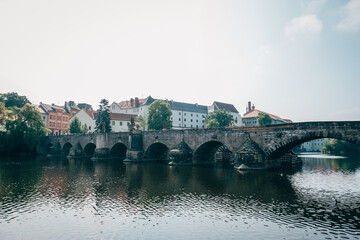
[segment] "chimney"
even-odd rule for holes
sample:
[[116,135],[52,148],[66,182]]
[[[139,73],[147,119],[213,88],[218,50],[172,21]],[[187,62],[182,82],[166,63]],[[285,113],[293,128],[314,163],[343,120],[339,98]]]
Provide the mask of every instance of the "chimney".
[[252,108],[252,110],[255,110],[255,107],[253,103]]
[[132,97],[130,100],[130,106],[133,107],[134,107],[134,99]]
[[248,105],[247,111],[248,110],[247,112],[250,112],[251,110],[251,101],[250,102],[249,100]]
[[138,108],[140,104],[139,103],[139,98],[137,97],[135,97],[135,107]]

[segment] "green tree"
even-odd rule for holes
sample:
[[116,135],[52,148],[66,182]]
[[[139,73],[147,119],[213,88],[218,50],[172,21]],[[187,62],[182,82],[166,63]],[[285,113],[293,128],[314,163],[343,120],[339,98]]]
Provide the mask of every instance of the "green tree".
[[226,127],[230,126],[230,125],[234,119],[230,112],[229,112],[224,109],[220,109],[222,110],[217,110],[207,115],[205,119],[205,123],[207,128],[222,127]]
[[272,124],[272,120],[270,116],[266,113],[262,112],[260,112],[256,118],[257,120],[257,125],[268,125]]
[[25,105],[22,109],[15,107],[10,108],[7,116],[6,123],[6,128],[8,136],[8,145],[9,143],[8,153],[13,154],[35,154],[40,143],[41,139],[46,133],[46,129],[41,115],[37,109],[33,106],[29,105]]
[[2,102],[0,102],[0,127],[4,126],[6,117],[6,111],[5,104]]
[[75,117],[71,120],[69,128],[70,133],[81,133],[81,124],[80,120],[76,117]]
[[112,129],[111,128],[110,121],[111,123],[110,114],[110,109],[108,100],[104,99],[102,99],[99,106],[100,108],[96,122],[96,131],[101,132],[111,132]]
[[151,103],[149,107],[148,118],[148,125],[149,129],[155,130],[170,129],[172,128],[172,122],[171,118],[172,112],[169,104],[165,102],[160,100],[157,100],[152,103]]
[[81,133],[88,133],[88,127],[86,123],[85,124],[81,126]]
[[12,93],[8,93],[0,94],[0,102],[2,102],[4,103],[6,108],[13,107],[15,107],[22,108],[25,104],[30,103],[26,96],[20,96],[16,93],[14,92],[10,92]]
[[136,121],[139,126],[141,130],[145,130],[147,125],[147,119],[145,115],[140,115],[136,117],[135,121],[135,123]]
[[218,128],[220,126],[219,123],[216,119],[209,119],[211,120],[207,121],[206,126],[208,128]]
[[356,145],[345,141],[334,139],[330,139],[330,141],[326,142],[323,146],[321,152],[327,154],[354,154],[352,153],[359,154],[360,152],[360,148]]

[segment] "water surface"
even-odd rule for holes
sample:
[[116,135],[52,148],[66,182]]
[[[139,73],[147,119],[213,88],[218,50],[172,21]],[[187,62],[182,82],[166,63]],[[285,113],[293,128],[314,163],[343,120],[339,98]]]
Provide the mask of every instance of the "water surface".
[[0,163],[0,239],[240,239],[360,239],[360,160],[356,158],[343,158],[308,155],[302,157],[304,164],[301,169],[294,173],[285,173],[278,171],[239,172],[226,166],[200,167],[172,167],[161,164],[125,164],[120,161],[93,161],[85,159],[43,158],[21,160],[15,159],[2,159]]

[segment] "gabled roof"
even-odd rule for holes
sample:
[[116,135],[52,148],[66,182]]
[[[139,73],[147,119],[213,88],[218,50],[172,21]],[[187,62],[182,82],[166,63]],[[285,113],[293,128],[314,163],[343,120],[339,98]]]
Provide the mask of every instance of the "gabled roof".
[[227,111],[229,111],[233,113],[239,113],[233,104],[224,103],[215,101],[214,100],[213,104],[216,108],[221,110],[224,109]]
[[[134,108],[135,99],[131,99],[133,100],[133,102],[130,100],[120,101],[122,102],[116,103],[121,109],[129,109]],[[139,101],[139,105],[142,105],[145,101],[147,99],[138,99]]]
[[40,103],[40,105],[46,113],[47,112],[56,112],[56,110],[61,110],[65,112],[63,113],[70,114],[63,106],[59,106],[54,104],[50,105],[48,104]]
[[245,113],[242,118],[244,119],[249,118],[256,118],[260,112],[268,114],[271,118],[271,119],[285,122],[286,123],[292,123],[292,121],[287,119],[283,119],[275,115],[264,112],[260,110],[254,109],[249,112]]
[[91,109],[87,109],[85,108],[80,111],[82,111],[86,112],[93,120],[97,119],[95,117],[95,114],[97,114],[97,111]]
[[155,99],[150,96],[146,97],[148,98],[145,98],[143,103],[139,105],[143,105],[141,106],[145,105],[149,105],[158,99]]
[[186,103],[173,101],[174,100],[165,100],[165,102],[169,103],[171,110],[181,111],[194,112],[206,114],[208,113],[208,107],[203,105]]
[[164,100],[152,98],[150,95],[149,97],[147,97],[141,105],[143,106],[145,105],[149,105],[155,101],[158,100],[164,101],[170,105],[171,110],[181,111],[194,112],[207,114],[208,113],[208,109],[207,106],[197,104],[193,104],[181,102],[179,102],[171,100]]

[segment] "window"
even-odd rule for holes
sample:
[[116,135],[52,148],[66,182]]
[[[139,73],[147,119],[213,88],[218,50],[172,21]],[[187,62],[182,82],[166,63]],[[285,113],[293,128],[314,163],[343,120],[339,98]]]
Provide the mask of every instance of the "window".
[[196,125],[196,128],[198,128],[198,125]]
[[179,112],[179,115],[181,115],[181,112]]
[[115,121],[112,121],[112,125],[115,125]]
[[191,119],[191,122],[193,122],[193,119]]
[[67,124],[65,124],[65,128],[67,128]]
[[130,124],[130,122],[127,122],[127,126],[131,125]]
[[179,124],[179,127],[181,127],[181,124]]
[[198,120],[195,121],[198,122]]
[[202,120],[202,123],[204,123],[204,120]]
[[186,113],[184,113],[184,116],[186,116]]
[[91,130],[91,126],[89,126],[89,130]]
[[62,127],[65,128],[65,124],[62,124]]
[[193,128],[193,125],[191,125],[191,128]]
[[184,124],[185,129],[186,128],[186,124]]
[[120,126],[124,125],[123,124],[120,120]]
[[185,123],[186,122],[186,118],[184,118]]
[[198,114],[196,114],[196,117],[198,117]]
[[191,114],[191,118],[193,116],[192,112]]
[[61,116],[58,116],[57,119],[59,122],[61,120]]
[[57,126],[59,129],[61,127],[60,123],[58,123]]
[[181,121],[181,118],[179,118],[179,121]]

